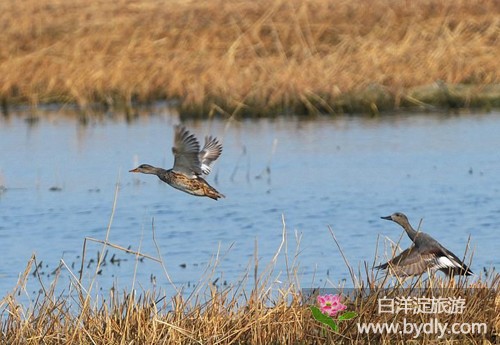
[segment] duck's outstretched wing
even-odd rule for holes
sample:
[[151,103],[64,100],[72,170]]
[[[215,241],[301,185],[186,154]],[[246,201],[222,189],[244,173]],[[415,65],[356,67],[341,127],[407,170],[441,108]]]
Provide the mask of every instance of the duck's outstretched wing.
[[207,136],[205,139],[205,144],[202,150],[199,154],[199,160],[201,163],[201,170],[203,174],[208,175],[211,171],[210,165],[221,155],[222,151],[222,146],[215,137]]
[[428,266],[427,258],[423,257],[414,246],[413,246],[403,251],[403,252],[386,263],[375,267],[377,269],[387,269],[393,274],[402,277],[417,275],[421,274],[425,272]]
[[199,143],[193,134],[192,134],[184,127],[180,125],[175,126],[174,146],[171,148],[175,158],[174,161],[174,165],[172,169],[177,172],[182,173],[192,178],[202,174],[200,159],[199,157],[200,147]]
[[449,275],[471,275],[472,271],[458,258],[443,246],[431,248],[427,250],[419,250],[413,246],[412,246],[388,262],[374,268],[381,269],[389,269],[392,273],[402,277],[422,274],[428,271],[435,271],[440,270]]

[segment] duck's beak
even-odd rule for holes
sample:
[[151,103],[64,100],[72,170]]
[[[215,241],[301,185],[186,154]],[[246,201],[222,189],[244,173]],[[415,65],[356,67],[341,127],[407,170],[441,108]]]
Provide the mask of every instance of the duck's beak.
[[136,169],[129,170],[129,172],[138,173],[139,172],[138,168],[134,168]]
[[386,217],[381,217],[381,219],[390,220],[392,220],[392,217],[390,216],[384,216]]

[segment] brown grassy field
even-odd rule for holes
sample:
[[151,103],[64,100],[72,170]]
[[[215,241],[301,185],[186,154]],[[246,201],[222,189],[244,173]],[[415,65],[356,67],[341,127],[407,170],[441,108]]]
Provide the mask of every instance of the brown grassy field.
[[120,1],[98,0],[22,0],[8,0],[0,2],[0,98],[5,114],[11,105],[23,103],[35,106],[48,102],[75,103],[85,112],[96,105],[129,111],[133,106],[157,100],[177,100],[183,113],[203,115],[218,113],[260,116],[286,112],[300,113],[368,111],[372,112],[403,107],[449,106],[453,107],[482,106],[487,108],[500,105],[499,74],[500,38],[500,2],[489,0],[400,1],[396,0],[284,0],[268,1],[220,0],[198,1],[172,0],[160,2],[155,0]]

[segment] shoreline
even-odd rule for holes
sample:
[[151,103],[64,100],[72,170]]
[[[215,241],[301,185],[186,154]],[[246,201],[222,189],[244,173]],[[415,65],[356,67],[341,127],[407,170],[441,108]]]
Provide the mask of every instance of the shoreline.
[[306,117],[320,115],[366,115],[375,116],[400,112],[404,113],[425,112],[442,112],[477,111],[487,113],[500,108],[500,84],[484,85],[448,85],[438,82],[433,84],[414,88],[406,91],[400,91],[396,94],[379,85],[373,85],[357,92],[352,92],[332,98],[328,96],[322,97],[314,95],[309,99],[293,100],[288,105],[263,108],[256,104],[247,104],[236,107],[221,99],[208,100],[202,104],[185,105],[179,100],[154,99],[148,102],[139,102],[132,99],[129,104],[123,103],[116,103],[112,106],[107,104],[97,103],[87,104],[84,108],[75,101],[60,102],[56,100],[35,105],[24,102],[10,104],[4,100],[1,105],[1,112],[4,117],[16,112],[21,108],[30,108],[35,118],[38,110],[47,106],[54,106],[56,108],[71,107],[81,119],[87,119],[96,116],[100,116],[109,111],[122,115],[128,120],[132,120],[149,107],[157,103],[166,103],[171,108],[176,109],[180,117],[184,119],[201,119],[215,116],[245,118],[257,118],[287,116]]

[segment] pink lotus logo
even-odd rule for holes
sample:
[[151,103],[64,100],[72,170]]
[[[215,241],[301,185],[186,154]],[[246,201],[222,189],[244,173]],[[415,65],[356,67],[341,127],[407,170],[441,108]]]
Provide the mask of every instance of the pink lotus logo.
[[[328,295],[320,295],[317,297],[317,301],[319,308],[315,306],[310,307],[313,317],[318,321],[330,327],[333,331],[338,332],[338,322],[351,319],[357,316],[357,313],[353,312],[348,312],[342,313],[348,307],[341,303],[339,295],[326,294]],[[341,312],[341,314],[335,319],[334,318]]]

